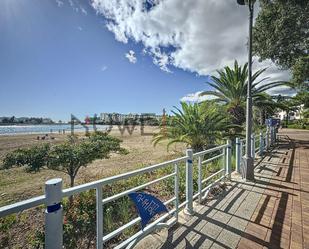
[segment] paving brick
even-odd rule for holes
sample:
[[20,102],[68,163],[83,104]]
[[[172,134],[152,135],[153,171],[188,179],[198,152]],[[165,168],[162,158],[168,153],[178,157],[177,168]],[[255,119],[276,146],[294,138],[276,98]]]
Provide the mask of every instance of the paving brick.
[[[143,248],[229,248],[252,249],[268,248],[272,249],[279,248],[288,248],[292,249],[309,248],[309,153],[308,149],[309,133],[305,133],[307,137],[307,146],[291,140],[290,144],[281,143],[280,148],[273,151],[270,155],[265,157],[261,163],[256,169],[256,182],[246,182],[236,179],[229,183],[229,189],[224,196],[206,203],[196,206],[197,213],[186,220],[176,229],[169,229],[165,235],[158,233],[159,238],[151,237]],[[303,140],[304,134],[294,133],[289,137]]]

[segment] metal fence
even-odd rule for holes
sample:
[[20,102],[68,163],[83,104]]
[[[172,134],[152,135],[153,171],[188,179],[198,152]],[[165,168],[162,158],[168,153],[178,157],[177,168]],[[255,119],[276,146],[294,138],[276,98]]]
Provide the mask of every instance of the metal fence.
[[[173,208],[167,213],[160,216],[144,228],[120,243],[114,248],[132,247],[138,240],[151,232],[155,229],[162,227],[168,227],[174,224],[178,221],[178,213],[184,207],[187,214],[194,214],[193,202],[196,198],[200,202],[207,197],[210,189],[216,184],[225,178],[229,178],[231,174],[232,146],[229,139],[226,144],[222,145],[203,151],[194,154],[191,149],[186,151],[186,156],[147,167],[107,178],[66,189],[62,189],[62,179],[58,178],[50,180],[45,183],[45,195],[40,196],[6,206],[0,208],[0,217],[2,217],[42,205],[46,205],[45,216],[45,248],[63,248],[63,211],[61,203],[63,199],[87,191],[92,190],[96,190],[96,245],[97,249],[102,249],[104,244],[127,229],[137,224],[142,220],[139,217],[132,220],[113,231],[108,233],[104,233],[103,228],[103,207],[107,204],[131,193],[142,190],[151,185],[172,178],[174,183],[174,192],[172,197],[163,204],[167,205],[173,203]],[[103,199],[103,186],[160,169],[164,168],[169,166],[174,166],[174,170],[170,173],[148,182],[107,197]],[[244,169],[243,161],[244,151],[244,141],[238,138],[236,140],[236,171],[242,173]],[[180,164],[185,164],[186,180],[185,186],[186,190],[185,192],[186,200],[180,204],[179,193],[179,170]],[[262,154],[273,142],[275,138],[275,133],[271,130],[271,134],[267,131],[266,135],[260,134],[259,139],[259,154]],[[221,168],[205,179],[202,179],[203,172],[207,166],[215,160],[222,160]],[[198,172],[197,184],[198,188],[196,193],[194,193],[193,184],[194,186],[193,173],[194,169]],[[253,136],[253,147],[252,151],[255,155],[255,136]]]
[[[120,243],[115,248],[131,247],[141,238],[148,234],[155,229],[162,227],[168,227],[174,224],[178,221],[178,214],[180,210],[185,207],[185,211],[190,214],[194,213],[193,204],[193,200],[198,197],[201,202],[203,195],[215,184],[231,173],[231,142],[226,144],[200,152],[194,154],[190,149],[186,151],[186,156],[147,167],[107,178],[66,189],[62,189],[62,179],[58,178],[50,180],[45,183],[45,195],[40,196],[6,206],[0,208],[0,217],[2,217],[42,205],[46,205],[45,216],[45,248],[62,248],[63,244],[63,208],[61,204],[62,199],[87,191],[92,190],[96,190],[96,248],[102,249],[104,244],[127,229],[142,221],[139,217],[132,220],[113,231],[108,233],[104,233],[103,228],[103,211],[104,205],[134,192],[142,190],[149,186],[160,182],[170,178],[174,178],[174,192],[172,197],[163,203],[166,205],[173,203],[173,208],[167,213],[162,215],[149,224],[144,228]],[[173,172],[162,175],[158,178],[143,184],[113,195],[107,197],[103,199],[103,186],[160,169],[164,168],[169,166],[174,166]],[[179,193],[179,170],[180,164],[185,164],[186,178],[186,200],[180,204]],[[202,179],[202,171],[205,166],[214,160],[223,158],[222,168],[221,169],[205,179]],[[193,171],[198,169],[198,193],[193,193]],[[219,151],[219,154],[205,160],[202,160],[209,155],[215,154]],[[209,181],[214,178],[217,179],[211,182]],[[193,162],[198,161],[197,165]],[[206,187],[202,188],[203,184]]]
[[[250,154],[251,156],[255,161],[256,155],[261,156],[273,146],[276,141],[276,131],[274,127],[271,127],[266,130],[265,134],[261,131],[259,135],[252,134],[251,139],[251,149]],[[244,158],[246,153],[245,152],[245,143],[246,145],[245,139],[236,138],[235,154],[236,156],[236,168],[235,170],[244,177],[245,175],[245,162]]]

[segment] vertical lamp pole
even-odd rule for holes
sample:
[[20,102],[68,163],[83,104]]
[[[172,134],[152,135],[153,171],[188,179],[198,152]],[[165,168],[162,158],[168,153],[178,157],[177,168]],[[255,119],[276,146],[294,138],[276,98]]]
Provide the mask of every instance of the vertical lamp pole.
[[248,77],[247,92],[246,115],[246,153],[245,157],[246,167],[246,180],[254,181],[254,162],[251,153],[251,145],[252,123],[252,96],[251,92],[252,84],[252,36],[253,16],[254,4],[255,0],[237,0],[237,3],[241,5],[248,5],[249,9],[249,30],[248,53],[248,73],[249,73]]

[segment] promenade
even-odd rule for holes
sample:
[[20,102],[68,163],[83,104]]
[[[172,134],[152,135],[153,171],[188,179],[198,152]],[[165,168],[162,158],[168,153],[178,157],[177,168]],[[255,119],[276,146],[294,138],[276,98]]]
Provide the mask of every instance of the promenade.
[[178,224],[169,229],[165,229],[149,235],[138,243],[134,248],[239,248],[243,249],[258,248],[309,248],[309,131],[282,129],[279,134],[280,141],[277,147],[256,162],[255,175],[257,179],[253,182],[245,182],[234,175],[231,180],[227,183],[228,187],[226,191],[217,198],[195,205],[195,214],[191,216],[182,215]]

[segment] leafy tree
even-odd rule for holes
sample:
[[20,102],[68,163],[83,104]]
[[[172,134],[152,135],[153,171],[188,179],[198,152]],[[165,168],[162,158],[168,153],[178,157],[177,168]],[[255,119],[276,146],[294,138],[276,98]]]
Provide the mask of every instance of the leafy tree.
[[294,85],[304,91],[309,91],[309,55],[302,57],[297,59],[294,64],[292,68],[293,76],[293,81]]
[[293,98],[297,105],[302,105],[303,103],[304,107],[305,108],[309,108],[309,92],[307,91],[300,91],[300,93],[299,91],[295,97],[293,97]]
[[6,117],[5,116],[2,120],[2,123],[10,123],[10,118]]
[[304,109],[302,114],[304,119],[305,119],[309,120],[309,108],[305,108],[307,109]]
[[73,137],[68,141],[68,142],[53,146],[50,151],[48,157],[48,168],[54,170],[60,171],[65,173],[69,175],[70,179],[70,187],[74,186],[75,179],[78,172],[81,167],[86,167],[90,163],[97,159],[109,158],[110,152],[120,153],[124,153],[127,151],[120,147],[121,140],[115,138],[103,133],[96,133],[90,136],[88,140],[80,141]]
[[257,123],[261,126],[263,126],[267,117],[274,115],[278,107],[277,103],[275,102],[271,96],[266,93],[262,93],[254,99],[254,107],[257,113],[257,115],[255,115],[257,120]]
[[9,123],[14,123],[16,118],[14,117],[16,116],[12,116],[9,120]]
[[225,118],[222,113],[218,112],[214,105],[208,107],[206,112],[200,105],[196,103],[192,105],[184,102],[181,104],[182,110],[175,107],[176,111],[171,111],[174,115],[171,121],[171,125],[166,127],[162,127],[158,133],[154,135],[153,141],[154,145],[164,140],[169,140],[167,147],[175,143],[184,143],[189,146],[196,151],[200,151],[214,145],[218,138],[222,138],[224,131],[228,128],[226,116]]
[[283,98],[280,96],[278,96],[277,105],[278,108],[286,112],[286,126],[288,126],[289,122],[289,116],[291,111],[295,111],[299,110],[299,105],[297,101],[294,100],[296,99],[290,98]]
[[309,21],[308,17],[309,9],[309,1],[299,0],[260,0],[260,9],[253,31],[253,47],[255,54],[259,56],[262,60],[266,59],[270,59],[284,69],[293,69],[294,81],[299,85],[309,79],[308,60],[309,34]]
[[301,91],[297,93],[297,95],[292,98],[294,107],[297,107],[300,112],[301,116],[301,119],[298,121],[303,125],[301,126],[305,127],[309,120],[309,92],[307,91]]
[[76,196],[72,201],[64,203],[64,208],[65,212],[64,219],[64,232],[63,236],[65,247],[71,249],[76,248],[91,248],[91,242],[95,241],[96,231],[96,225],[95,227],[96,219],[96,203],[95,192],[91,190],[92,191],[84,192]]
[[[232,119],[231,122],[236,125],[242,125],[245,121],[245,107],[247,95],[248,64],[247,63],[243,66],[238,65],[238,63],[235,59],[234,65],[234,69],[227,66],[222,70],[217,70],[218,76],[211,76],[212,81],[207,83],[215,90],[206,91],[202,92],[200,96],[207,95],[211,95],[217,98],[213,101],[220,102],[226,104],[228,113],[230,114]],[[261,83],[269,78],[264,78],[260,80],[257,80],[260,75],[265,72],[266,68],[259,70],[253,74],[252,79],[252,92],[253,104],[259,103],[260,106],[262,100],[265,95],[265,91],[275,87],[287,84],[287,82],[278,81],[261,84]]]
[[48,152],[50,148],[49,144],[45,144],[43,145],[35,146],[28,148],[26,148],[18,149],[12,152],[8,153],[5,157],[3,161],[3,168],[6,169],[16,166],[20,167],[22,166],[26,166],[26,170],[29,172],[37,172],[45,165],[46,165],[47,160]]
[[90,135],[88,139],[81,140],[74,136],[68,136],[68,141],[63,143],[51,146],[48,144],[22,149],[18,149],[6,155],[4,159],[2,168],[7,169],[16,166],[26,166],[26,170],[30,172],[37,172],[45,166],[50,169],[63,172],[69,175],[70,179],[70,187],[74,186],[75,179],[78,172],[81,167],[85,167],[90,163],[97,159],[109,158],[110,153],[128,153],[125,149],[120,146],[122,141],[104,133],[97,132]]

